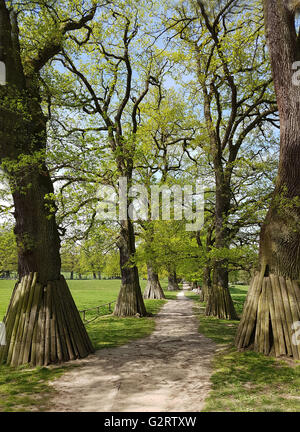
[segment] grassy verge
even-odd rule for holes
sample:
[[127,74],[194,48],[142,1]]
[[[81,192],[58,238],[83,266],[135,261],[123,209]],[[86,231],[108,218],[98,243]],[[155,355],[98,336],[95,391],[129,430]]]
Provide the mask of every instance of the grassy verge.
[[[67,365],[29,369],[25,367],[13,368],[6,366],[0,366],[0,411],[45,411],[49,406],[49,401],[53,394],[53,389],[48,383],[66,371],[71,367]],[[87,330],[95,348],[96,349],[118,346],[129,342],[134,339],[145,337],[151,334],[155,327],[154,317],[140,318],[118,318],[110,315],[99,318],[86,326]],[[116,300],[120,286],[120,280],[106,281],[93,280],[81,281],[68,281],[69,286],[76,304],[79,310],[95,306]],[[15,281],[0,281],[0,322],[6,311]],[[155,316],[166,301],[163,300],[145,300],[147,311]],[[141,286],[143,290],[147,281],[141,281]]]
[[[234,342],[238,321],[231,321],[221,320],[203,315],[203,304],[199,303],[192,293],[188,295],[194,298],[200,319],[199,331],[225,348],[214,357],[214,372],[211,379],[212,383],[212,389],[206,401],[204,411],[239,412],[300,412],[300,398],[299,394],[300,382],[300,361],[286,361],[269,357],[250,351],[238,352],[234,346]],[[238,286],[230,289],[237,312],[241,314],[247,291],[247,286]]]
[[164,291],[166,299],[169,300],[176,300],[177,298],[177,294],[178,296],[179,291]]
[[[111,315],[108,315],[100,318],[93,322],[87,325],[88,333],[95,348],[98,349],[118,346],[125,344],[134,339],[137,339],[145,337],[151,334],[155,327],[155,322],[153,318],[133,318],[129,317],[120,319]],[[155,315],[163,305],[166,302],[163,300],[146,300],[145,303],[147,311]]]

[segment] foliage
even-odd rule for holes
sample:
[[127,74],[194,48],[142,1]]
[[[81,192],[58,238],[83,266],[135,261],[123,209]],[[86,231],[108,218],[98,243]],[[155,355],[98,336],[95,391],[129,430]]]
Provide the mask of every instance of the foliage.
[[17,271],[17,248],[14,234],[10,226],[5,225],[0,228],[0,272],[11,271]]

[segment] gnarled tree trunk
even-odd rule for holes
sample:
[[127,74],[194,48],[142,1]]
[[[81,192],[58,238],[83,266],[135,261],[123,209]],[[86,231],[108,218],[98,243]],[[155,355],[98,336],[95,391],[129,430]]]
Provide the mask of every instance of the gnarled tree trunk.
[[153,268],[152,264],[149,261],[147,264],[147,273],[148,279],[146,288],[143,295],[144,299],[164,299],[165,297],[164,293],[160,284],[158,275],[156,271]]
[[299,205],[300,189],[300,87],[294,85],[292,80],[293,72],[292,64],[300,59],[300,39],[295,30],[295,12],[288,9],[289,2],[281,0],[274,1],[265,0],[265,20],[275,88],[280,118],[280,151],[279,170],[272,202],[264,224],[261,231],[260,242],[260,269],[252,280],[236,338],[236,344],[238,348],[253,347],[256,351],[277,356],[286,355],[300,359],[300,343],[296,344],[293,338],[293,323],[300,321],[300,289],[299,285],[300,273],[300,209]]

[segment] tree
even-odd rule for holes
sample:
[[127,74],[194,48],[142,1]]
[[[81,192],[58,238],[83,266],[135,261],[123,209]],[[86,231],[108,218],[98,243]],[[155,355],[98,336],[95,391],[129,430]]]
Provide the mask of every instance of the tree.
[[[220,250],[228,250],[230,243],[230,235],[227,224],[232,205],[232,180],[237,160],[241,149],[251,134],[262,129],[266,121],[274,122],[274,114],[277,110],[270,85],[272,80],[269,75],[268,66],[264,58],[264,46],[260,29],[262,17],[257,2],[250,6],[252,19],[250,25],[248,4],[230,0],[220,1],[213,9],[205,2],[198,0],[184,5],[178,9],[176,18],[172,17],[170,27],[175,28],[177,37],[184,42],[193,61],[185,66],[191,74],[191,65],[196,69],[197,83],[192,90],[199,98],[203,107],[202,121],[199,126],[202,130],[202,136],[199,145],[207,153],[214,171],[215,193],[214,226],[214,247]],[[228,288],[228,259],[220,254],[212,260],[212,281],[207,310],[207,314],[226,319],[238,319]]]
[[288,6],[294,3],[298,5],[299,2],[289,2],[281,0],[265,0],[264,5],[266,34],[280,119],[280,147],[279,168],[271,204],[260,234],[259,268],[251,284],[236,338],[236,344],[238,348],[245,348],[251,346],[257,351],[265,354],[288,355],[300,359],[300,346],[293,343],[292,336],[292,324],[300,320],[300,291],[299,282],[300,258],[299,254],[300,234],[299,224],[300,218],[299,200],[300,196],[300,104],[300,87],[294,84],[293,76],[294,64],[300,57],[300,37],[296,27],[296,10]]
[[163,290],[160,284],[159,278],[157,270],[153,267],[153,263],[148,261],[147,266],[147,284],[143,295],[145,299],[164,299],[165,297]]
[[74,272],[78,272],[78,264],[80,257],[79,253],[79,249],[76,244],[73,243],[75,242],[68,241],[62,244],[61,252],[62,270],[65,272],[70,272],[70,280],[74,279]]
[[[56,2],[56,9],[43,2],[26,2],[15,8],[1,0],[0,5],[0,59],[5,69],[5,79],[0,86],[1,105],[0,110],[0,158],[10,186],[14,204],[15,227],[14,231],[18,248],[18,269],[20,281],[15,287],[5,319],[8,344],[1,349],[0,358],[9,364],[17,365],[29,362],[34,365],[46,364],[85,356],[94,351],[66,283],[60,273],[61,264],[59,251],[60,243],[59,233],[55,218],[56,206],[52,198],[53,186],[46,163],[47,131],[47,119],[42,109],[40,73],[42,69],[49,60],[61,50],[64,42],[70,32],[83,27],[95,16],[96,4],[92,4],[86,10],[75,8],[72,0],[67,4],[70,16],[66,16],[64,3]],[[36,36],[29,40],[25,34],[19,32],[18,20],[22,20],[22,27]]]
[[[113,9],[109,8],[97,17],[97,25],[91,27],[88,39],[82,42],[77,40],[65,48],[63,54],[55,59],[62,64],[69,78],[70,73],[74,80],[74,85],[78,87],[80,96],[73,94],[67,102],[71,109],[76,107],[85,112],[83,131],[89,132],[86,124],[91,123],[93,133],[98,132],[98,136],[104,144],[104,153],[102,169],[107,175],[103,175],[103,182],[117,188],[118,178],[127,178],[126,194],[132,183],[134,174],[137,150],[139,143],[137,138],[141,119],[141,106],[153,86],[159,90],[160,82],[160,76],[163,68],[156,59],[155,51],[145,34],[143,28],[145,18],[139,8],[140,4],[115,2]],[[120,226],[119,237],[117,243],[120,253],[120,265],[122,277],[121,288],[114,312],[116,316],[140,315],[145,317],[146,311],[139,283],[138,269],[135,263],[135,240],[134,225],[127,209],[118,222]],[[77,51],[78,58],[84,58],[84,62],[73,61],[71,54],[73,50]],[[99,65],[103,70],[99,74]],[[100,27],[102,34],[98,34]]]
[[105,264],[103,270],[103,272],[107,278],[120,279],[121,277],[120,266],[119,259],[119,255],[117,250],[115,250],[108,253],[105,260]]
[[3,225],[0,231],[0,273],[9,276],[11,272],[17,272],[17,250],[15,238],[13,231],[10,226]]
[[[167,90],[162,86],[157,94],[153,95],[143,107],[144,122],[140,129],[139,138],[142,143],[139,152],[139,160],[136,177],[146,186],[149,196],[151,195],[151,186],[155,185],[162,189],[167,186],[172,186],[189,175],[184,174],[187,167],[187,157],[181,148],[193,138],[194,133],[192,113],[183,95],[171,89]],[[144,241],[142,246],[144,258],[147,266],[148,283],[144,293],[144,298],[155,298],[160,299],[165,297],[159,281],[158,272],[166,263],[166,249],[160,250],[158,246],[156,231],[159,225],[167,227],[154,220],[138,221],[142,232],[138,234]],[[169,290],[179,289],[175,273],[174,262],[169,274]],[[170,217],[174,219],[174,207],[170,213]],[[161,202],[158,209],[161,214]],[[155,203],[151,202],[152,210]],[[159,229],[160,236],[163,229]]]
[[143,294],[143,299],[164,299],[165,297],[164,293],[160,284],[158,272],[161,266],[157,259],[153,246],[153,242],[155,241],[155,222],[151,221],[147,222],[140,222],[142,232],[138,235],[143,239],[143,243],[142,243],[137,251],[137,260],[142,262],[146,264],[147,270],[147,284]]

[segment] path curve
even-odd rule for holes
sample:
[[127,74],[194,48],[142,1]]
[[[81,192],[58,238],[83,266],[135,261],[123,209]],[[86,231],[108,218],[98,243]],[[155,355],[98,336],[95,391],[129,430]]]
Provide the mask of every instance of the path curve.
[[193,302],[181,293],[177,300],[170,300],[163,307],[156,318],[156,327],[153,333],[148,337],[134,341],[120,347],[103,349],[85,359],[79,361],[83,367],[73,369],[52,383],[58,393],[52,403],[51,411],[96,412],[198,412],[203,409],[204,401],[210,389],[211,361],[216,350],[216,345],[209,339],[198,333],[199,322],[193,311]]

